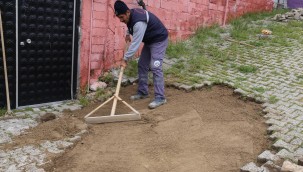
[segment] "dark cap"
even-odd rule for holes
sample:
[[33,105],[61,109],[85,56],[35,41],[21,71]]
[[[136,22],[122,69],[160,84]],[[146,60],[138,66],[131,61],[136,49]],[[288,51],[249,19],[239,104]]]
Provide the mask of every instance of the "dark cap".
[[116,16],[120,15],[121,14],[126,14],[126,11],[129,10],[129,9],[125,3],[123,1],[117,0],[114,5],[115,12]]

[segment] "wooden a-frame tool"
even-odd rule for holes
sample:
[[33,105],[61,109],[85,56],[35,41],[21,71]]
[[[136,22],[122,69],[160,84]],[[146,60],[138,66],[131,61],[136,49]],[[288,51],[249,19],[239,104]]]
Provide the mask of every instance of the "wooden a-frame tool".
[[[116,90],[114,96],[113,96],[99,106],[84,117],[84,118],[87,123],[101,123],[116,122],[127,121],[136,120],[140,120],[141,118],[141,117],[140,113],[127,103],[120,98],[119,95],[124,68],[125,67],[121,66],[119,77]],[[111,114],[107,116],[100,116],[90,117],[90,115],[91,115],[103,106],[112,100],[113,98],[113,105],[111,110]],[[135,113],[130,114],[126,114],[116,115],[115,114],[117,103],[118,100],[121,101]]]

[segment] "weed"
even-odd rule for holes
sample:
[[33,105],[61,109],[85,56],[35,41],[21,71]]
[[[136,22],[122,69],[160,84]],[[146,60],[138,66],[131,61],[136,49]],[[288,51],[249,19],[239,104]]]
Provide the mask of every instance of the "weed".
[[223,31],[221,30],[220,29],[218,33],[216,30],[220,27],[217,25],[213,25],[209,27],[202,27],[197,30],[195,36],[194,34],[194,38],[197,42],[198,41],[202,43],[206,41],[210,38],[218,38],[220,37],[219,32],[221,32]]
[[265,88],[261,87],[255,87],[252,89],[260,93],[264,93],[266,91]]
[[33,111],[33,108],[29,107],[27,107],[23,110],[26,111]]
[[303,79],[303,75],[298,75],[297,78],[299,79]]
[[244,77],[237,77],[236,80],[239,81],[246,81],[248,79]]
[[105,90],[100,88],[99,87],[96,91],[95,96],[96,98],[100,97],[105,94]]
[[114,77],[110,74],[108,73],[98,78],[98,80],[104,82],[108,84],[109,83],[113,81],[114,79]]
[[79,98],[80,105],[82,105],[84,107],[88,105],[89,104],[89,100],[85,97],[83,96]]
[[6,109],[4,108],[0,108],[0,117],[5,115],[6,111]]
[[257,68],[255,66],[249,65],[250,66],[244,65],[242,65],[238,67],[238,70],[243,73],[253,73],[257,71]]
[[185,44],[184,42],[180,42],[174,43],[170,42],[167,48],[166,53],[168,56],[168,58],[176,58],[178,59],[182,57],[187,54],[188,54],[188,49],[187,49]]
[[258,41],[252,41],[248,43],[251,45],[255,45],[253,46],[259,47],[264,46],[264,42]]
[[136,60],[132,60],[130,61],[129,61],[124,73],[126,75],[130,77],[137,77],[138,75],[138,62]]
[[279,99],[275,96],[273,95],[268,98],[269,103],[273,104],[279,101]]
[[189,66],[188,68],[189,72],[196,72],[202,70],[204,70],[206,66],[210,65],[211,63],[211,61],[203,56],[198,56],[196,57],[195,57],[189,60],[188,62]]

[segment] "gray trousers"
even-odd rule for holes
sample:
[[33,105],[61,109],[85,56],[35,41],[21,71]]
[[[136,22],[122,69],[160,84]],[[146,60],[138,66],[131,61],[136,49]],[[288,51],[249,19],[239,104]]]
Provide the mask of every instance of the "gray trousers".
[[162,65],[168,43],[168,37],[167,39],[161,42],[159,42],[151,44],[144,44],[141,55],[139,59],[138,66],[138,76],[139,74],[138,93],[140,94],[147,95],[148,93],[148,72],[150,68],[153,74],[153,79],[154,89],[155,99],[165,99],[164,90],[164,81]]

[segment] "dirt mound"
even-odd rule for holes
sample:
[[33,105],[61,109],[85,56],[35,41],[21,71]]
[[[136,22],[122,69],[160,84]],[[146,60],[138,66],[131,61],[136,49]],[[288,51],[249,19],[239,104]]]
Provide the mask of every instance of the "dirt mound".
[[76,134],[82,130],[86,128],[86,124],[81,120],[68,114],[66,114],[61,117],[56,119],[41,123],[36,127],[32,128],[28,130],[24,133],[19,136],[14,138],[12,143],[7,144],[3,146],[4,148],[9,149],[10,149],[17,146],[20,147],[26,145],[38,145],[43,142],[47,140],[54,141],[61,140],[65,138],[74,136]]

